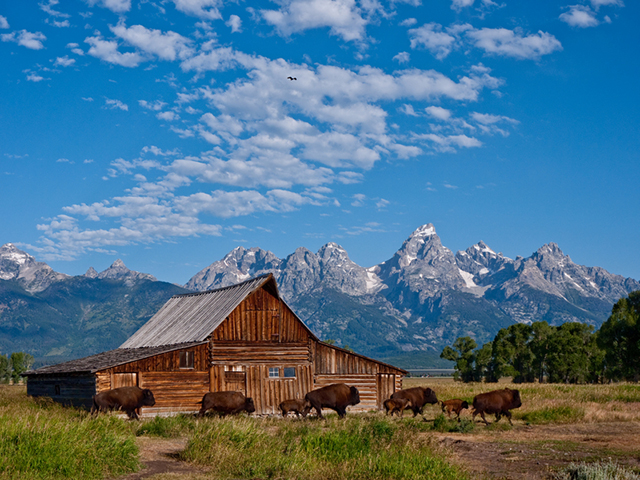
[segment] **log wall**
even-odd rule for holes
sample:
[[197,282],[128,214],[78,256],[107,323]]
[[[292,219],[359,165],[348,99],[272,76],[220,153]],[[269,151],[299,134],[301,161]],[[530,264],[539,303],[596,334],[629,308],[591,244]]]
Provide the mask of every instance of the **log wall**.
[[92,399],[96,392],[96,379],[94,375],[35,375],[28,378],[27,385],[27,394],[34,397],[43,396],[52,398],[55,401],[62,404],[89,409],[92,407]]

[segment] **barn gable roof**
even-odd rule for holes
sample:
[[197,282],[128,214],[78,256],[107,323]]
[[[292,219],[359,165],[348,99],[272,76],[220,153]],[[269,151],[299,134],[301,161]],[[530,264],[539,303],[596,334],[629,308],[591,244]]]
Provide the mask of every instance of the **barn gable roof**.
[[150,347],[180,343],[204,341],[233,311],[244,299],[257,290],[264,287],[276,297],[280,298],[276,282],[272,274],[265,274],[238,284],[205,292],[175,295],[144,325],[132,336],[119,347],[122,348],[133,348]]
[[94,355],[78,359],[55,365],[41,367],[37,369],[28,371],[22,374],[23,376],[38,375],[66,374],[71,373],[75,374],[90,373],[95,373],[99,371],[117,366],[151,357],[157,355],[167,353],[172,351],[204,344],[205,342],[191,342],[189,343],[174,345],[166,345],[159,347],[148,347],[128,349],[119,348]]

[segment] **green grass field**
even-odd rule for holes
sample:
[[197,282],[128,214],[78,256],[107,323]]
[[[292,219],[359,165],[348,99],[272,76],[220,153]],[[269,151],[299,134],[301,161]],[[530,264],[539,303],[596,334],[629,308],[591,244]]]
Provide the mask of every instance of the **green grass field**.
[[[173,479],[297,479],[301,480],[420,479],[464,480],[475,477],[451,457],[451,452],[437,440],[438,436],[461,434],[486,437],[530,425],[550,426],[557,425],[594,424],[601,422],[640,422],[640,386],[635,384],[588,385],[488,384],[464,384],[441,378],[409,378],[404,380],[404,388],[426,384],[436,391],[439,399],[461,398],[471,402],[475,394],[508,386],[520,390],[524,406],[513,411],[514,428],[504,420],[487,428],[478,422],[472,422],[469,411],[464,412],[460,423],[441,414],[438,406],[426,406],[424,419],[407,413],[403,419],[386,417],[382,412],[349,413],[344,421],[329,413],[326,420],[246,416],[223,418],[212,416],[200,419],[185,415],[150,418],[135,423],[113,413],[92,417],[87,411],[63,407],[48,400],[27,398],[24,386],[0,386],[0,479],[91,479],[114,478],[141,469],[137,438],[186,439],[186,446],[179,456],[182,461],[205,472],[178,476],[156,475],[152,480]],[[626,475],[611,478],[637,478],[630,470],[620,469]],[[617,466],[595,465],[592,470],[604,471]],[[576,465],[573,470],[583,472],[591,466]],[[566,471],[556,478],[593,478],[570,476]]]

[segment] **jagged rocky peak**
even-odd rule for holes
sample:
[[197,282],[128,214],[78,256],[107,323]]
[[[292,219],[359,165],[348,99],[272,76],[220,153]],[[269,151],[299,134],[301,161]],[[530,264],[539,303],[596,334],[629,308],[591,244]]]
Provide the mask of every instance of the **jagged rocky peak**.
[[97,275],[96,278],[102,279],[123,280],[129,284],[131,284],[139,280],[146,280],[157,281],[157,279],[152,275],[130,270],[121,259],[117,259],[111,266]]
[[465,251],[458,251],[456,254],[456,261],[459,267],[462,271],[470,273],[474,276],[482,277],[496,272],[508,264],[514,262],[510,259],[502,255],[502,253],[496,253],[482,241],[470,247]]
[[56,281],[62,280],[68,277],[66,274],[55,272],[50,266],[43,262],[36,261],[34,257],[27,253],[19,249],[13,243],[8,243],[0,247],[0,279],[5,280],[16,280],[24,288],[30,292],[38,292],[43,290]]
[[317,256],[318,256],[320,263],[322,275],[322,281],[328,285],[350,295],[361,295],[382,289],[381,281],[374,272],[360,266],[350,259],[346,250],[336,243],[330,242],[319,249]]
[[203,269],[190,279],[185,288],[197,291],[204,291],[236,284],[258,275],[270,272],[274,273],[279,271],[282,261],[271,252],[256,247],[249,249],[242,247],[236,247],[222,259],[211,264]]
[[86,277],[90,278],[94,278],[98,277],[98,272],[93,268],[95,267],[89,267],[89,268],[84,275]]

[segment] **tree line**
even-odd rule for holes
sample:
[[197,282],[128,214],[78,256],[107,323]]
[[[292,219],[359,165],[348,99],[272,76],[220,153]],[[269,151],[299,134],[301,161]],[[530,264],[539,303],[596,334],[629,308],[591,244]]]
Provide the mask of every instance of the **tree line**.
[[444,348],[440,357],[455,362],[454,378],[464,382],[479,381],[496,382],[503,377],[512,377],[515,383],[533,382],[566,383],[599,383],[609,381],[627,380],[637,382],[640,378],[640,289],[619,300],[613,307],[611,315],[596,332],[593,326],[576,322],[570,322],[557,326],[551,326],[545,321],[529,324],[515,324],[500,330],[492,341],[479,346],[473,339],[467,336],[458,338],[452,345]]
[[5,384],[13,380],[13,383],[19,383],[22,379],[21,374],[30,369],[34,361],[34,357],[28,353],[22,352],[14,352],[8,356],[0,353],[0,384]]

